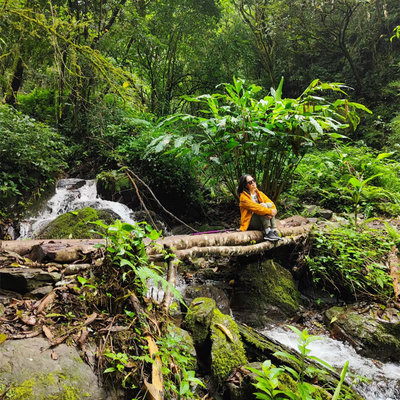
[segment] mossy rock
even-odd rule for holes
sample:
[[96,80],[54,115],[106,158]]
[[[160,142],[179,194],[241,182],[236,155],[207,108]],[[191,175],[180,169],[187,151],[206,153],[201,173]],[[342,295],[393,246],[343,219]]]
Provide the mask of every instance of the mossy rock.
[[213,316],[213,312],[216,307],[216,302],[212,299],[204,297],[200,297],[193,300],[190,306],[186,315],[184,323],[184,327],[188,329],[192,334],[193,339],[196,346],[202,345],[206,340],[209,337],[211,321]]
[[268,260],[264,261],[256,262],[240,265],[238,267],[238,273],[235,279],[235,284],[231,304],[232,311],[238,316],[238,319],[247,324],[256,327],[265,326],[266,322],[271,319],[283,319],[294,314],[298,310],[300,303],[300,294],[297,289],[291,273],[273,260]]
[[[98,384],[96,376],[89,366],[83,362],[75,348],[62,344],[51,350],[47,339],[38,337],[21,340],[7,340],[0,345],[0,394],[7,388],[11,387],[5,398],[11,400],[82,400],[86,399],[101,400],[109,398],[107,394]],[[58,356],[52,358],[52,352]]]
[[227,379],[233,369],[247,363],[247,360],[237,325],[230,316],[223,314],[216,308],[213,311],[210,329],[211,329],[211,369],[213,375],[220,384]]
[[400,322],[390,322],[375,318],[373,309],[368,310],[368,314],[364,314],[359,310],[350,307],[346,309],[342,307],[333,307],[326,311],[326,316],[335,334],[353,344],[355,344],[361,354],[384,361],[392,360],[393,361],[400,361]]
[[47,225],[38,235],[38,239],[76,239],[97,238],[101,236],[89,232],[92,230],[102,230],[97,226],[92,223],[100,219],[104,224],[109,224],[113,223],[115,219],[112,212],[104,210],[97,210],[87,207],[79,210],[66,213],[61,215]]

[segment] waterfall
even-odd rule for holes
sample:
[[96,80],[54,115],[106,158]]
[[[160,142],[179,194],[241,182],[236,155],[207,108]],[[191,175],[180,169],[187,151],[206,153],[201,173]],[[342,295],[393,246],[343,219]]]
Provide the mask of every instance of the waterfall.
[[100,199],[97,195],[96,183],[95,180],[72,179],[62,179],[57,182],[54,196],[47,202],[42,210],[37,215],[25,219],[20,222],[20,235],[18,239],[34,238],[43,228],[60,215],[72,211],[87,207],[91,207],[97,210],[107,210],[117,215],[120,220],[131,224],[135,223],[133,211],[121,203],[110,201]]
[[[317,340],[311,343],[308,347],[311,351],[310,355],[315,356],[327,362],[336,369],[341,370],[346,360],[349,360],[349,371],[355,375],[367,378],[369,382],[357,384],[354,389],[367,400],[400,400],[400,365],[396,363],[384,363],[360,356],[351,346],[339,341],[330,338],[323,335],[321,340]],[[275,340],[286,346],[290,347],[297,350],[297,342],[298,338],[296,334],[290,330],[279,327],[265,328],[261,333],[267,337]]]

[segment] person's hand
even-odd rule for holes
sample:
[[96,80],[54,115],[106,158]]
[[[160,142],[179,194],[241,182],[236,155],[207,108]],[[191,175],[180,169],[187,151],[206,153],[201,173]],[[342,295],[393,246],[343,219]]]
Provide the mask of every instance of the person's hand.
[[272,217],[276,216],[277,212],[278,211],[274,208],[269,209],[271,210],[271,217]]

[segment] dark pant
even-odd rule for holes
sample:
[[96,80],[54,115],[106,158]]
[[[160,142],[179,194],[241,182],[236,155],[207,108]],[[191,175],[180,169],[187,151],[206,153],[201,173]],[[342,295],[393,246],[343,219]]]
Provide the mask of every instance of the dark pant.
[[[276,227],[275,217],[269,218],[268,217],[264,215],[260,215],[253,213],[250,222],[248,229],[249,230],[259,230],[264,231],[269,228],[273,229],[277,228]],[[272,207],[272,203],[261,203],[267,208],[268,208]]]

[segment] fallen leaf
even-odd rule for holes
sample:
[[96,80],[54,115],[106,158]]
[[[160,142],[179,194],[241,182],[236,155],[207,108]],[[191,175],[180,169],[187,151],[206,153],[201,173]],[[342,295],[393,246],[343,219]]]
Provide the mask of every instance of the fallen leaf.
[[234,340],[234,339],[231,333],[228,328],[221,324],[217,323],[214,325],[223,332],[232,343]]
[[42,326],[43,332],[48,340],[53,342],[54,336],[49,328],[45,325]]
[[39,305],[37,310],[37,314],[38,314],[44,311],[47,307],[51,305],[55,299],[55,295],[56,295],[54,291],[52,291],[42,299],[41,303]]
[[23,322],[27,325],[32,326],[36,325],[37,320],[36,319],[34,316],[22,315],[20,318],[22,322]]
[[88,325],[95,321],[95,320],[97,317],[97,313],[94,313],[92,314],[88,317],[84,323],[84,325]]
[[4,342],[7,338],[7,335],[3,333],[1,334],[0,335],[0,344]]

